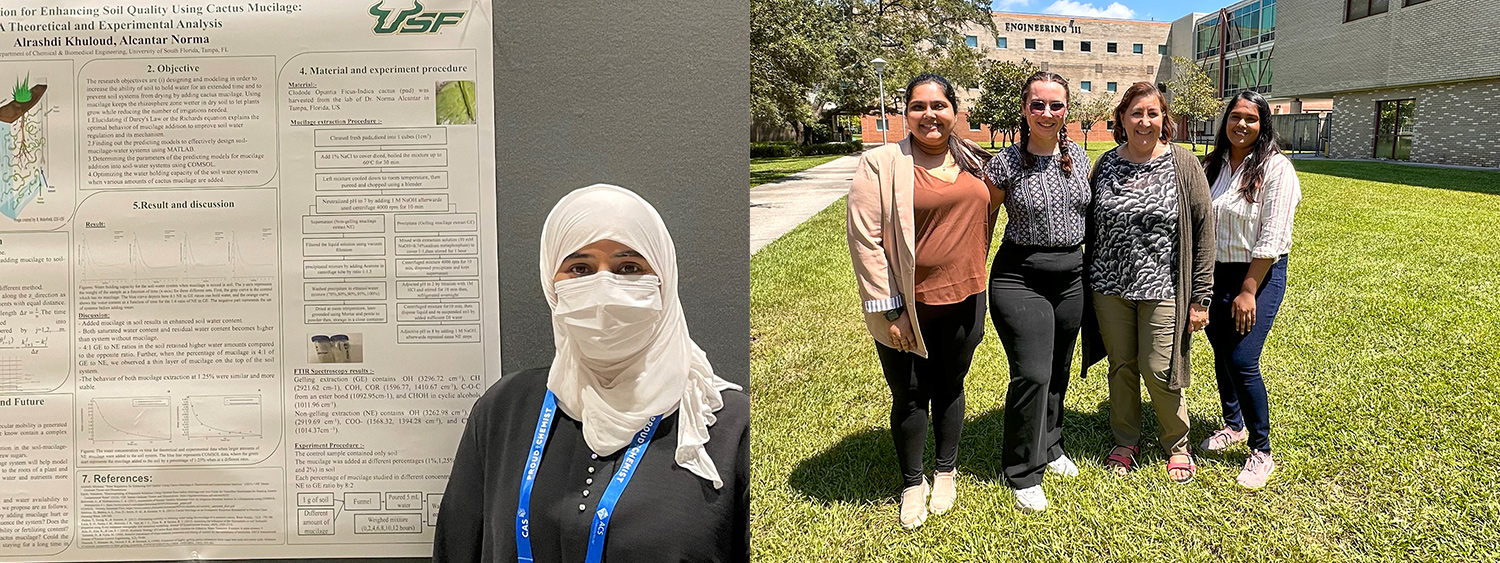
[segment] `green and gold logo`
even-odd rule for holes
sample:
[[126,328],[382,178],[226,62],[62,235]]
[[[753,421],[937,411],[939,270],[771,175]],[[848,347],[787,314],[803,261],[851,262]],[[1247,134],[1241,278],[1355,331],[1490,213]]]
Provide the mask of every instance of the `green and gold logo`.
[[371,6],[369,13],[377,19],[373,29],[377,35],[402,34],[417,34],[436,33],[443,27],[459,23],[466,16],[467,11],[424,11],[424,7],[419,0],[414,2],[414,6],[408,9],[395,11],[382,8],[384,0]]

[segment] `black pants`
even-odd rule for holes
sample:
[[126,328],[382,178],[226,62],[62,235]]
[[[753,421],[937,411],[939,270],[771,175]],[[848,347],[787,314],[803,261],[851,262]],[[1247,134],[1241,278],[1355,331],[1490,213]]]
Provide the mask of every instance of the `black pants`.
[[916,304],[915,309],[928,355],[925,359],[913,353],[898,351],[877,342],[877,350],[892,396],[891,429],[904,487],[920,486],[923,476],[923,454],[927,431],[929,412],[933,421],[936,446],[936,469],[940,472],[952,471],[956,466],[957,450],[964,420],[964,401],[963,382],[972,361],[974,351],[983,337],[984,295],[983,291],[958,303],[947,305]]
[[1005,410],[1002,460],[1003,472],[1011,487],[1019,489],[1040,485],[1047,463],[1063,455],[1061,430],[1064,397],[1068,383],[1074,345],[1079,334],[1083,313],[1082,250],[1078,247],[1065,248],[1033,247],[1004,243],[999,249],[992,266],[989,296],[992,317],[1009,363],[1010,379]]

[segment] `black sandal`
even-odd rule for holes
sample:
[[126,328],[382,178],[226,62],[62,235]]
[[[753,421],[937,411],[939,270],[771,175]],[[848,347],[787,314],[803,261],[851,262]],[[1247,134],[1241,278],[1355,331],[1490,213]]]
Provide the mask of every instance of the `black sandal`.
[[[1130,446],[1116,445],[1107,456],[1105,462],[1105,466],[1109,468],[1117,475],[1124,475],[1120,472],[1114,469],[1122,469],[1127,473],[1132,470],[1136,462],[1135,457],[1139,452],[1139,446]],[[1129,452],[1128,456],[1115,453],[1115,451],[1123,449]]]

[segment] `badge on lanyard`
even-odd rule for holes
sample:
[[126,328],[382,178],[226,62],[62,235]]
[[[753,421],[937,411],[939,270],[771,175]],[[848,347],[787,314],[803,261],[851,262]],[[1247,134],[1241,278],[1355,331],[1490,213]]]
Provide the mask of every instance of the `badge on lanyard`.
[[[662,415],[656,415],[633,438],[622,459],[620,467],[600,498],[590,531],[586,563],[599,563],[601,559],[610,519],[620,496],[632,477],[650,443],[651,438],[662,419]],[[518,562],[533,562],[530,538],[530,499],[536,475],[557,409],[555,395],[548,389],[537,423],[521,485],[516,522],[516,538]]]

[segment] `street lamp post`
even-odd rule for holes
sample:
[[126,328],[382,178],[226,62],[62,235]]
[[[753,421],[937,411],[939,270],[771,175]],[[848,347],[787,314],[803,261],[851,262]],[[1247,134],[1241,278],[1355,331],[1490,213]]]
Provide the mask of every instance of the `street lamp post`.
[[903,124],[903,132],[902,139],[906,138],[906,133],[904,130],[904,103],[906,88],[898,88],[898,100],[901,100],[901,102],[898,106],[898,111],[903,113],[903,119],[899,121]]
[[882,136],[882,144],[888,143],[887,134],[889,127],[884,101],[883,76],[883,70],[887,62],[880,58],[874,58],[871,62],[877,72],[880,93],[881,121],[883,121],[885,126],[881,128]]

